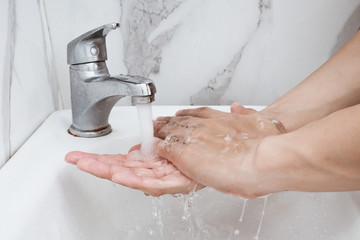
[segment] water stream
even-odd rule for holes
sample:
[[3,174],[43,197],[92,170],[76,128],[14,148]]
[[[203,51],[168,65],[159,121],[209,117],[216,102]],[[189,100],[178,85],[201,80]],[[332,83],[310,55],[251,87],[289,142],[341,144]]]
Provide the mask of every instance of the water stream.
[[243,199],[243,205],[241,215],[239,219],[239,222],[242,222],[244,217],[245,210],[247,201],[249,201],[247,199]]
[[261,217],[257,231],[255,238],[257,240],[259,239],[259,235],[262,225],[265,213],[266,206],[268,197],[268,195],[264,197],[263,209],[262,210]]
[[138,117],[140,125],[142,141],[141,149],[141,153],[145,156],[149,156],[152,155],[152,148],[154,137],[153,127],[152,116],[152,107],[151,103],[147,103],[149,104],[140,104],[136,105],[138,113]]

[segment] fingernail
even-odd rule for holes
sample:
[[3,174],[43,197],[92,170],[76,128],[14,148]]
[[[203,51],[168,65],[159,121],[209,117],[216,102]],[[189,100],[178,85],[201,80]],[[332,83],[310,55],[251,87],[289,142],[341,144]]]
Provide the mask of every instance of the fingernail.
[[183,112],[183,110],[179,110],[174,114],[177,116],[182,114]]

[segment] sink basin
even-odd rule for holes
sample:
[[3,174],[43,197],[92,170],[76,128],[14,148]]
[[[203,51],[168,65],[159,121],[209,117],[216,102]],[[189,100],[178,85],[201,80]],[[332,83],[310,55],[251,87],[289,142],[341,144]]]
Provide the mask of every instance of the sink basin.
[[[67,152],[77,150],[98,153],[126,153],[129,148],[141,141],[136,107],[115,107],[110,116],[110,122],[114,131],[110,135],[93,139],[76,138],[68,134],[67,130],[71,123],[71,111],[66,110],[53,113],[0,171],[0,239],[8,240],[17,239],[37,240],[48,239],[86,240],[113,239],[244,239],[274,239],[279,240],[308,239],[360,239],[360,192],[328,193],[310,193],[290,192],[274,194],[267,197],[246,201],[240,198],[229,196],[208,188],[187,196],[172,196],[168,195],[158,198],[145,196],[142,192],[124,187],[80,171],[75,167],[64,162],[64,157]],[[154,106],[153,111],[154,117],[174,114],[179,109],[189,107],[173,106]],[[228,111],[229,106],[221,106],[216,109]]]

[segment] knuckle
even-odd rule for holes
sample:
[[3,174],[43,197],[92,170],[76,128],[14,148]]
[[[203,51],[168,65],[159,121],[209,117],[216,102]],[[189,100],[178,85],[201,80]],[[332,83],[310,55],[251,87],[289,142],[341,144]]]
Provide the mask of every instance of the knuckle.
[[201,113],[209,111],[210,108],[208,107],[201,107],[196,109],[198,110],[196,111],[199,111]]

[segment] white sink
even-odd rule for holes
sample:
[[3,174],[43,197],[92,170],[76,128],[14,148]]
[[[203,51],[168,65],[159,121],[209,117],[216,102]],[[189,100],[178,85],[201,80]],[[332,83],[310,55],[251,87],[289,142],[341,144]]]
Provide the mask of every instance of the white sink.
[[[159,199],[145,196],[142,192],[123,187],[80,171],[74,166],[65,163],[64,157],[67,152],[75,150],[103,153],[126,153],[130,147],[139,142],[140,137],[136,107],[115,107],[109,119],[114,131],[109,136],[93,139],[76,138],[66,132],[71,123],[71,112],[67,110],[53,113],[0,171],[0,239],[8,240],[17,239],[35,240],[50,239],[83,240],[134,239],[252,239],[256,237],[263,210],[264,198],[248,200],[246,206],[242,222],[239,221],[245,200],[219,193],[211,189],[205,189],[196,193],[191,207],[187,208],[183,197],[164,196]],[[261,229],[259,233],[259,239],[293,240],[326,239],[360,239],[360,193],[306,193],[287,192],[272,195],[268,197]],[[187,107],[170,107],[155,106],[153,109],[154,117],[174,114],[178,109]],[[216,107],[228,111],[229,107]]]

